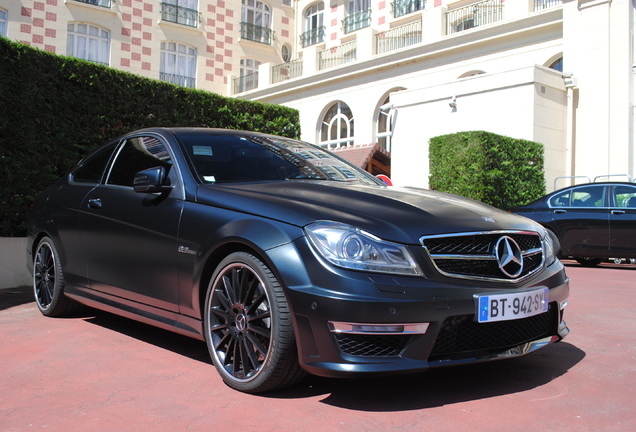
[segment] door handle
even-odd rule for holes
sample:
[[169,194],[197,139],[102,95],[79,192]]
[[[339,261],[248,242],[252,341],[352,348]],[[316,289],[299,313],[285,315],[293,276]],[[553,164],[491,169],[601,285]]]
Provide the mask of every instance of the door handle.
[[625,211],[623,210],[611,210],[611,213],[614,215],[620,215],[625,214]]
[[89,199],[88,203],[88,207],[94,209],[100,209],[102,206],[102,202],[100,198],[92,198],[94,199]]
[[558,214],[562,214],[567,213],[567,210],[557,209],[553,211],[555,212],[553,213]]

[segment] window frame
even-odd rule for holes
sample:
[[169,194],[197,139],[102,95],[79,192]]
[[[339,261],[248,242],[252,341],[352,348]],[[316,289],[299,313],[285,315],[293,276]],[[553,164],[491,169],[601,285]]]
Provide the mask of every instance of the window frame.
[[[198,62],[197,52],[196,48],[180,42],[171,40],[161,41],[160,50],[160,80],[190,88],[196,88],[197,60]],[[174,61],[169,60],[170,56],[174,56]],[[174,49],[169,49],[169,45],[174,45]],[[168,62],[172,63],[169,66]]]
[[[108,66],[110,65],[111,43],[111,31],[97,25],[85,22],[77,21],[67,23],[67,42],[66,47],[68,56],[91,62]],[[82,26],[86,26],[86,33],[81,33],[79,30]],[[90,34],[92,28],[97,30],[98,35]],[[80,40],[86,40],[83,47],[80,46]],[[91,47],[93,41],[95,45]]]

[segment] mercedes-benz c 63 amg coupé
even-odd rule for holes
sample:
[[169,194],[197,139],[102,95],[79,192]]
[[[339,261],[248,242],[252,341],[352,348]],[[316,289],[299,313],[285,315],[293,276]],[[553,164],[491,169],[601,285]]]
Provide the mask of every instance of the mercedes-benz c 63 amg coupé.
[[188,128],[155,128],[136,131],[99,148],[35,200],[29,224],[27,252],[37,306],[45,316],[68,314],[81,303],[206,341],[215,367],[228,385],[244,392],[261,392],[295,384],[306,372],[331,377],[424,371],[428,368],[516,357],[562,339],[569,331],[562,317],[569,293],[568,277],[555,254],[558,240],[533,221],[464,198],[423,189],[392,187],[323,149],[294,139],[242,131]]

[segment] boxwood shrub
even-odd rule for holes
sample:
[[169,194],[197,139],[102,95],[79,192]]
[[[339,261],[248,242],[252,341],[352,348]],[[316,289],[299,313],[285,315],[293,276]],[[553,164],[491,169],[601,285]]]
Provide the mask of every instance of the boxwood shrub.
[[543,147],[540,143],[503,136],[483,131],[469,131],[440,136],[432,138],[429,143],[430,171],[429,185],[431,189],[447,192],[478,200],[502,209],[525,204],[540,197],[545,194]]
[[181,87],[161,81],[149,79],[85,61],[44,52],[0,37],[0,236],[21,236],[26,234],[26,225],[30,205],[36,194],[62,176],[90,150],[123,134],[140,128],[158,126],[197,126],[252,130],[296,138],[300,136],[299,115],[296,110],[285,107],[224,97],[209,92]]

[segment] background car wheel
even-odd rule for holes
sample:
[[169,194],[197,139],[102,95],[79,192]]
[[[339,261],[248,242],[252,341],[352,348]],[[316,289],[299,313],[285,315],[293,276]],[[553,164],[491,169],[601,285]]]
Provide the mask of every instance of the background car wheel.
[[204,328],[206,340],[213,362],[226,384],[235,389],[251,393],[261,392],[281,388],[295,384],[305,375],[299,364],[291,315],[284,293],[277,279],[263,262],[249,253],[237,252],[226,257],[218,266],[209,285],[205,303]]
[[57,251],[51,239],[47,237],[43,237],[39,243],[35,252],[33,270],[33,286],[36,303],[41,313],[46,316],[61,316],[70,314],[78,310],[79,304],[68,298],[63,294],[64,286],[64,281],[63,274]]
[[575,260],[580,264],[583,266],[588,267],[592,267],[596,266],[601,263],[602,260],[598,258],[580,257],[576,257]]

